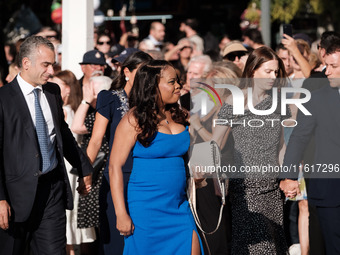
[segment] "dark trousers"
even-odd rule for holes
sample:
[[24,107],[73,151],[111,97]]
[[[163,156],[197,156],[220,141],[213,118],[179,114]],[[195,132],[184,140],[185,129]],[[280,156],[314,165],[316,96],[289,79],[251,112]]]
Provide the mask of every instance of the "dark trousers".
[[[309,216],[309,239],[310,251],[310,255],[326,255],[326,253],[324,239],[321,228],[318,215],[316,206],[309,202],[308,204]],[[307,195],[308,197],[309,188],[310,174],[306,173],[304,173],[306,184],[307,191]],[[306,161],[309,165],[313,164],[313,160],[308,160],[310,161]]]
[[299,215],[298,203],[297,201],[293,201],[287,200],[284,206],[284,225],[287,243],[288,246],[299,243],[298,222],[298,213]]
[[318,215],[317,210],[315,206],[310,204],[308,204],[309,214],[309,237],[310,251],[310,255],[326,255],[324,240],[324,238],[322,234],[321,228]]
[[66,216],[63,196],[64,194],[64,183],[58,168],[45,175],[40,176],[34,203],[31,213],[27,221],[23,222],[10,222],[9,229],[5,231],[0,228],[0,255],[23,255],[29,254],[30,250],[35,255],[62,255],[66,254]]
[[[197,194],[197,211],[203,230],[210,232],[214,230],[217,224],[219,216],[220,211],[221,201],[220,197],[215,194],[215,190],[213,180],[208,178],[207,180],[207,186],[201,188],[196,190]],[[204,236],[202,232],[198,229],[199,234],[201,238],[204,250],[204,254],[208,254],[208,248],[211,254],[218,255],[226,255],[230,254],[231,242],[231,205],[226,197],[227,202],[225,207],[224,207],[220,226],[218,230],[213,234],[209,235],[207,234],[205,235],[207,242],[207,244],[204,240]]]
[[[100,204],[100,248],[99,255],[119,255],[123,254],[124,244],[124,238],[119,232],[116,227],[116,216],[111,194],[110,189],[108,172],[104,171],[101,185],[99,198]],[[131,173],[125,172],[123,174],[124,187],[124,191],[126,207],[127,209],[127,201],[126,203],[127,195],[127,189],[129,178]]]
[[319,220],[321,227],[322,233],[324,237],[324,241],[326,249],[326,254],[329,255],[339,255],[340,253],[340,206],[338,207],[316,207]]

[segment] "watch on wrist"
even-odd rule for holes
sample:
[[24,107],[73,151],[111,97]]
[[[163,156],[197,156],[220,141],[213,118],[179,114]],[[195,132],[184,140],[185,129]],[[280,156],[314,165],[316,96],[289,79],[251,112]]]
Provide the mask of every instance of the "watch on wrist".
[[86,101],[87,100],[82,100],[81,103],[82,104],[86,104],[90,105],[91,104]]

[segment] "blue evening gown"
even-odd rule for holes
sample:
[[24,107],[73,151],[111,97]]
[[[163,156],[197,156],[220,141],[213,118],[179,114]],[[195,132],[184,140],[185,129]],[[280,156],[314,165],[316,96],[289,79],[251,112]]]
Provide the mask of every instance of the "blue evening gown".
[[[184,131],[178,134],[168,134],[157,132],[155,138],[149,146],[145,147],[137,141],[133,151],[133,167],[128,186],[128,207],[131,218],[135,227],[134,234],[125,238],[124,254],[131,254],[136,255],[143,254],[182,255],[191,255],[192,237],[194,230],[199,238],[196,226],[187,200],[186,191],[186,175],[185,164],[183,156],[189,148],[190,138],[187,126]],[[201,253],[203,254],[202,244],[200,239]]]

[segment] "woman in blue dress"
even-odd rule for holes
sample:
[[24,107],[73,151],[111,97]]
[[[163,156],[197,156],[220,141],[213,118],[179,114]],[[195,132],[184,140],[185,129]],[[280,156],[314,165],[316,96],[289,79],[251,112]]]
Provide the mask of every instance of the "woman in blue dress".
[[[138,68],[141,64],[151,60],[151,56],[143,52],[139,51],[132,54],[123,62],[119,76],[112,82],[111,90],[107,91],[101,91],[98,95],[96,109],[97,110],[91,138],[87,150],[87,154],[91,162],[95,161],[105,134],[109,139],[109,150],[111,150],[115,133],[117,126],[121,119],[129,109],[128,100],[128,96],[132,88],[135,74]],[[123,252],[124,240],[115,227],[116,223],[115,213],[110,191],[109,182],[108,165],[104,168],[102,183],[100,189],[99,199],[100,209],[100,254],[111,255],[121,255]],[[123,168],[124,176],[124,182],[126,185],[131,172],[132,164],[132,158],[130,154]]]
[[[124,254],[160,254],[165,255],[182,254],[203,254],[202,247],[186,196],[186,171],[183,157],[189,148],[190,139],[187,120],[188,114],[181,110],[177,102],[180,96],[181,86],[178,82],[178,78],[175,70],[169,62],[160,60],[153,60],[139,68],[136,74],[134,85],[131,92],[130,101],[131,110],[123,117],[117,128],[109,164],[109,171],[111,192],[116,212],[117,222],[116,226],[121,235],[125,236]],[[128,208],[126,208],[124,196],[124,186],[122,169],[132,149],[133,153],[133,167],[128,186],[127,196]]]

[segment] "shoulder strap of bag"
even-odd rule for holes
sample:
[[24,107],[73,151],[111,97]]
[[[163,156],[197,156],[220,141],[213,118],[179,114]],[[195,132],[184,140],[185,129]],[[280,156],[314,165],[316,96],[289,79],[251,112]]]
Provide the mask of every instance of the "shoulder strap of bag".
[[[218,229],[220,225],[222,217],[223,209],[225,205],[225,193],[226,195],[224,181],[219,174],[216,170],[218,184],[221,190],[222,197],[221,202],[221,204],[219,216],[216,227],[213,231],[210,232],[204,231],[200,223],[196,208],[196,185],[195,181],[193,177],[190,177],[190,180],[189,189],[191,189],[191,197],[189,197],[189,204],[193,214],[196,224],[201,231],[206,234],[214,234]],[[220,158],[218,160],[219,155],[221,154],[216,152],[219,150],[218,146],[215,141],[212,141],[212,154],[214,161],[215,166],[220,165]],[[228,138],[231,131],[231,127],[229,127],[227,131],[226,135]]]
[[194,178],[190,178],[192,193],[192,197],[193,198],[189,199],[189,204],[193,214],[196,224],[201,231],[206,234],[210,235],[215,233],[218,229],[220,225],[222,217],[223,209],[225,205],[225,194],[224,185],[220,185],[222,194],[222,201],[220,209],[219,217],[217,223],[217,224],[214,230],[210,232],[208,232],[204,230],[203,229],[199,220],[199,219],[196,208],[196,186]]

